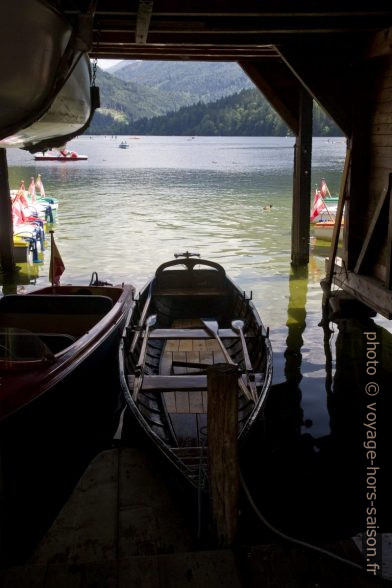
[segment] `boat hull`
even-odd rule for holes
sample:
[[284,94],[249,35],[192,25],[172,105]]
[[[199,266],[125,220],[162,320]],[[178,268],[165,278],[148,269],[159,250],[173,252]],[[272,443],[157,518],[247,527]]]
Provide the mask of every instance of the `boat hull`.
[[[332,241],[333,232],[335,223],[333,222],[320,222],[312,224],[313,232],[317,240],[321,240],[328,241]],[[344,226],[342,226],[339,233],[339,242],[342,242],[344,237]]]
[[66,162],[83,161],[88,160],[88,156],[86,155],[79,155],[75,157],[71,157],[71,156],[68,157],[52,155],[39,154],[34,156],[34,160],[37,161],[55,161]]
[[[6,551],[1,558],[11,564],[26,555],[48,526],[89,459],[97,452],[110,444],[117,424],[122,403],[121,390],[118,377],[118,347],[122,330],[132,306],[132,287],[125,286],[113,307],[97,324],[68,347],[55,354],[55,361],[41,369],[30,370],[2,371],[0,437],[1,469],[5,510],[4,525]],[[84,293],[79,296],[91,297],[91,288],[59,286],[57,290],[58,296],[74,298],[78,289]],[[25,296],[48,296],[51,287]],[[93,293],[101,296],[105,287],[93,289]],[[4,313],[0,314],[4,329]],[[20,537],[21,527],[25,533]]]
[[[150,282],[140,294],[138,306],[131,317],[120,344],[120,380],[131,418],[136,422],[152,445],[192,487],[199,487],[197,465],[206,441],[207,406],[206,378],[202,363],[226,362],[216,349],[209,354],[215,343],[202,327],[188,327],[203,316],[214,317],[223,328],[222,335],[232,360],[244,370],[244,358],[239,337],[230,329],[231,319],[243,319],[246,324],[248,345],[257,383],[257,399],[255,403],[239,391],[239,432],[238,439],[241,445],[245,442],[262,412],[272,377],[272,350],[266,331],[253,304],[244,297],[244,293],[225,275],[218,291],[209,283],[211,271],[193,270],[200,289],[193,292],[189,285],[181,282],[179,274],[183,273],[185,282],[189,276],[185,272],[175,271],[164,278],[169,280],[163,289],[154,281]],[[147,354],[147,368],[144,375],[141,389],[135,399],[135,373],[133,369],[132,352],[134,336],[143,326],[139,312],[148,302],[151,293],[148,313],[157,314],[159,327],[151,333]],[[187,369],[199,379],[195,382],[196,392],[188,392],[189,405],[177,411],[181,398],[170,404],[166,394],[172,394],[172,390],[154,392],[151,382],[168,382],[176,388],[178,380],[171,379],[170,373],[178,374]],[[167,350],[173,343],[172,336],[180,336],[177,349],[190,349],[191,342],[193,351],[168,354]],[[183,450],[196,452],[196,462],[188,463],[188,458],[195,460],[195,455],[184,458]],[[174,288],[170,285],[171,278],[179,281]],[[137,364],[138,348],[136,344],[134,355]],[[189,325],[184,328],[175,328],[179,324]],[[166,294],[174,290],[173,296]],[[204,387],[198,391],[199,384]],[[191,365],[199,365],[196,369]]]
[[[72,28],[69,22],[54,8],[47,3],[39,0],[20,0],[16,3],[5,2],[0,4],[0,30],[2,43],[5,48],[12,47],[12,59],[8,58],[7,51],[3,52],[5,57],[1,62],[0,107],[0,147],[7,148],[11,147],[41,150],[47,141],[53,146],[60,146],[64,144],[64,138],[73,136],[83,129],[89,120],[92,112],[90,87],[91,77],[90,61],[87,54],[82,54],[72,46],[72,60],[67,52],[71,40]],[[64,68],[63,56],[68,54],[66,70],[61,75],[65,80],[62,86],[56,87],[60,68]]]

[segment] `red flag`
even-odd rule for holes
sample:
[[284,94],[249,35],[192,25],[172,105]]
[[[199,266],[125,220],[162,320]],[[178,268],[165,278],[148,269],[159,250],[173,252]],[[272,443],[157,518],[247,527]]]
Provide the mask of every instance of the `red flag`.
[[316,190],[314,197],[314,201],[312,210],[310,216],[310,221],[313,222],[320,214],[326,207],[322,196],[320,191]]
[[50,280],[52,285],[59,285],[61,276],[65,270],[65,266],[56,245],[54,240],[53,231],[49,231],[51,232],[51,253],[49,273]]

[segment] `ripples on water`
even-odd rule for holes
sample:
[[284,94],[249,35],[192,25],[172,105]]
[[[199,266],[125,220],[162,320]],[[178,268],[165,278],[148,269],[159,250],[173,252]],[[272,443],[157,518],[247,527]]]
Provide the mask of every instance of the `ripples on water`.
[[[70,148],[88,155],[90,160],[66,164],[57,162],[34,162],[31,155],[22,151],[8,152],[11,186],[15,188],[23,177],[26,183],[31,175],[42,174],[46,192],[60,198],[59,220],[55,228],[56,241],[66,266],[62,281],[83,283],[95,269],[106,280],[115,282],[130,281],[140,288],[160,263],[171,258],[176,251],[194,250],[223,264],[230,275],[248,292],[252,290],[255,303],[266,325],[270,325],[275,354],[282,353],[286,346],[290,261],[291,205],[294,138],[232,138],[142,137],[136,140],[129,139],[130,150],[117,149],[119,140],[109,137],[83,137],[69,144]],[[313,157],[313,184],[325,176],[332,192],[337,192],[345,151],[345,140],[315,139]],[[312,257],[310,266],[308,290],[306,336],[313,358],[318,356],[320,333],[316,326],[320,312],[320,294],[319,281],[323,273],[323,259]],[[40,285],[47,282],[49,257],[48,253],[36,283]],[[283,378],[281,362],[276,361],[275,380],[279,381]],[[317,425],[322,431],[329,427],[325,420]],[[271,203],[273,210],[262,210]]]
[[[294,381],[300,388],[296,429],[319,440],[330,433],[330,416],[327,403],[323,330],[318,326],[321,318],[321,291],[319,283],[324,274],[324,258],[311,255],[308,274],[290,274],[291,201],[293,169],[293,138],[230,138],[142,137],[137,140],[129,139],[130,150],[118,150],[119,138],[83,137],[69,144],[69,148],[88,154],[89,161],[65,164],[53,162],[34,162],[32,156],[20,151],[8,153],[11,187],[16,187],[22,177],[28,185],[30,175],[42,174],[46,192],[60,198],[60,211],[56,231],[56,241],[66,266],[63,282],[84,283],[95,269],[103,279],[113,282],[131,282],[140,288],[160,263],[173,257],[173,252],[191,250],[219,262],[247,293],[253,290],[253,298],[265,324],[270,327],[274,354],[274,384]],[[312,184],[319,183],[324,176],[332,193],[337,193],[345,154],[344,139],[314,139],[313,151]],[[37,285],[47,284],[49,253],[36,280]],[[271,203],[272,210],[262,210]]]

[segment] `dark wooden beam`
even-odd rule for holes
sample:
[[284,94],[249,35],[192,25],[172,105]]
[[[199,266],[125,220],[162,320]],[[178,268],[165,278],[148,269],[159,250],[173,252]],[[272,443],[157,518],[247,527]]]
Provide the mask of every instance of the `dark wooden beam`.
[[149,30],[150,23],[153,7],[153,0],[139,0],[138,5],[137,18],[136,25],[135,38],[135,42],[143,44],[147,42],[147,38]]
[[[350,0],[321,0],[317,3],[307,0],[303,0],[294,4],[291,0],[280,1],[270,0],[244,0],[240,3],[236,0],[211,0],[204,2],[197,0],[155,0],[154,13],[160,15],[185,16],[206,16],[213,15],[219,17],[234,17],[243,15],[264,17],[277,16],[291,17],[296,15],[302,18],[315,17],[354,17],[358,15],[364,16],[369,19],[382,15],[387,16],[391,14],[391,10],[385,0],[363,0],[356,5]],[[125,4],[124,0],[98,0],[96,12],[99,16],[104,15],[131,14],[136,12],[137,0],[128,0]],[[70,7],[65,10],[67,14],[77,13],[76,2],[72,2]]]
[[293,193],[292,222],[292,249],[291,254],[292,264],[296,266],[307,264],[309,260],[310,216],[311,188],[311,167],[312,145],[312,113],[313,103],[312,98],[304,88],[300,93],[299,114],[299,131],[296,138],[295,151]]
[[388,218],[389,217],[391,188],[392,184],[392,174],[389,173],[387,185],[385,186],[379,199],[372,218],[359,255],[354,270],[355,273],[361,273],[367,256],[371,253],[370,249],[371,241],[374,235],[379,222],[381,213],[385,203],[387,203],[388,209],[387,207],[388,214],[384,215]]
[[319,42],[312,44],[298,44],[294,46],[279,46],[277,49],[282,58],[312,96],[331,117],[346,135],[350,137],[352,130],[352,117],[353,101],[358,84],[361,79],[361,72],[357,49],[355,51],[346,44],[332,47],[326,47]]
[[283,62],[276,60],[273,62],[251,62],[241,60],[239,63],[244,71],[266,98],[288,126],[297,136],[299,129],[299,93],[301,89],[301,85],[292,73]]
[[346,269],[344,265],[336,264],[334,270],[334,275],[333,280],[335,284],[367,305],[387,318],[392,319],[392,291],[386,287],[378,280],[372,277],[356,274],[351,271]]
[[392,27],[378,32],[373,36],[370,42],[366,52],[366,57],[369,59],[390,55],[392,54]]
[[2,273],[6,275],[13,275],[16,271],[14,256],[13,241],[13,225],[12,221],[10,192],[9,188],[8,171],[6,153],[6,149],[0,148],[0,263]]

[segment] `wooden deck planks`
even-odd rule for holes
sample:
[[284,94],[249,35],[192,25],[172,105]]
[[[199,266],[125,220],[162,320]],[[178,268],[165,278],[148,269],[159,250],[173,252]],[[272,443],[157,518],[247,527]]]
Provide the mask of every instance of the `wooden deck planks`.
[[[172,361],[184,361],[188,362],[212,364],[218,361],[224,361],[219,345],[214,339],[171,339],[166,342],[161,359],[160,372],[163,375],[176,374],[199,373],[199,368],[183,367],[172,367]],[[163,392],[167,410],[169,414],[191,414],[199,415],[207,413],[207,392],[199,391],[183,392]],[[199,327],[203,325],[199,319],[183,319],[174,321],[172,327],[182,329]],[[215,354],[218,354],[215,359]]]

